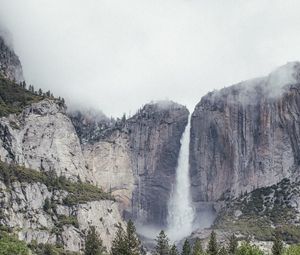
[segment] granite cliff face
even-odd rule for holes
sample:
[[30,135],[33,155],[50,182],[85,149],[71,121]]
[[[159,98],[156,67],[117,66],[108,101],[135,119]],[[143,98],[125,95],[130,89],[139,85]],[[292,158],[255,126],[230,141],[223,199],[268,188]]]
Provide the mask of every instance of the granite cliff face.
[[298,176],[299,172],[300,142],[299,144],[300,132],[299,128],[300,120],[300,63],[290,63],[276,70],[267,77],[244,82],[209,94],[202,98],[192,115],[190,154],[193,202],[208,201],[213,201],[237,196],[246,191],[251,191],[257,188],[273,185],[286,177]]
[[21,114],[12,114],[6,117],[0,118],[0,155],[2,161],[12,162],[34,169],[45,171],[55,171],[58,176],[64,175],[68,178],[86,180],[88,175],[80,145],[77,135],[71,121],[65,114],[65,106],[60,104],[54,100],[44,99],[25,108]]
[[20,61],[18,57],[11,48],[7,44],[0,34],[0,74],[6,78],[10,80],[14,80],[17,82],[19,82],[24,80],[23,76],[22,67]]
[[[178,104],[171,102],[158,102],[145,105],[137,114],[128,119],[110,121],[100,124],[92,124],[96,129],[101,131],[94,135],[92,139],[81,139],[84,157],[87,163],[87,167],[91,170],[94,182],[113,194],[120,203],[126,217],[132,217],[141,222],[162,225],[166,224],[167,208],[167,204],[170,194],[172,183],[174,183],[177,160],[180,147],[180,139],[188,120],[188,110],[184,107]],[[78,134],[84,134],[85,126],[86,121],[78,121],[78,114],[72,114],[71,117]],[[92,129],[89,133],[95,133]]]

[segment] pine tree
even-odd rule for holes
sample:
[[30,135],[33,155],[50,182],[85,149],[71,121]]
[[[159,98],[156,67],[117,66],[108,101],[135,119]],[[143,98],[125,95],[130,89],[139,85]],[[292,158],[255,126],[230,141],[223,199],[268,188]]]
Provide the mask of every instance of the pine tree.
[[174,243],[170,250],[169,255],[179,255],[179,253],[175,244]]
[[155,255],[168,255],[169,253],[170,248],[169,245],[169,241],[164,231],[162,230],[159,234],[156,240]]
[[223,247],[219,250],[218,255],[228,255],[228,253],[225,247]]
[[193,249],[192,255],[201,255],[203,254],[203,250],[201,242],[199,238],[197,238],[194,244]]
[[184,243],[181,255],[191,255],[191,247],[189,241],[186,239]]
[[103,247],[102,241],[97,235],[95,231],[95,227],[93,225],[89,230],[86,239],[84,255],[104,255],[106,251],[105,247]]
[[282,255],[283,253],[283,243],[278,233],[276,233],[275,236],[275,238],[273,242],[272,251],[272,255]]
[[216,237],[216,235],[214,231],[212,231],[208,245],[207,252],[208,255],[217,255],[218,253],[218,247]]
[[128,254],[131,255],[139,255],[141,252],[141,244],[138,238],[136,233],[136,229],[133,222],[130,219],[127,225],[126,237],[126,241],[128,248]]
[[236,252],[238,247],[238,241],[235,235],[233,234],[229,239],[228,249],[228,253],[229,255],[233,255],[237,253]]
[[126,236],[126,235],[121,224],[119,223],[117,227],[118,229],[115,237],[112,243],[111,254],[112,255],[128,255],[127,251]]

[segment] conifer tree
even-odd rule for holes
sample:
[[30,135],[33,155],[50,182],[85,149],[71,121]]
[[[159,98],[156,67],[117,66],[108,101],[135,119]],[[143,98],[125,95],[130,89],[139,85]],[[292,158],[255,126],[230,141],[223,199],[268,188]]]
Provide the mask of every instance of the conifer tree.
[[162,230],[159,234],[156,240],[155,255],[168,255],[170,250],[169,243],[169,241],[164,231]]
[[95,227],[93,225],[89,230],[86,239],[86,241],[84,255],[104,255],[106,251],[105,247],[103,247],[102,241],[97,235],[95,231]]
[[189,241],[186,239],[184,243],[181,255],[191,255],[191,247]]
[[228,255],[228,253],[225,247],[223,247],[219,250],[218,255]]
[[238,241],[234,233],[229,239],[228,250],[228,254],[231,255],[235,255],[238,247]]
[[201,255],[203,254],[203,250],[201,242],[199,238],[197,238],[194,244],[193,249],[192,255]]
[[278,233],[276,233],[275,236],[275,238],[273,242],[272,251],[272,255],[282,255],[283,253],[283,243]]
[[179,255],[179,253],[175,244],[173,244],[170,250],[169,255]]
[[218,247],[216,237],[216,235],[214,231],[212,231],[210,237],[210,238],[207,249],[207,254],[210,255],[217,255],[218,253]]
[[111,254],[114,255],[125,255],[129,254],[127,252],[126,238],[125,233],[121,224],[119,223],[117,227],[118,229],[115,237],[112,243]]
[[136,231],[136,229],[133,222],[130,219],[127,225],[126,237],[126,241],[128,248],[128,254],[131,255],[139,255],[141,252],[141,245],[140,241],[137,236]]

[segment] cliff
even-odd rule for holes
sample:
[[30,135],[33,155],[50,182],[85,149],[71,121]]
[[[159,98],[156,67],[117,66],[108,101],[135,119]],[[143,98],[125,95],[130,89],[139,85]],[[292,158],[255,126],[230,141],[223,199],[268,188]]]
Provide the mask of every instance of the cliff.
[[13,81],[19,82],[24,80],[23,75],[22,67],[20,61],[18,57],[13,50],[6,42],[3,37],[0,36],[0,75],[12,81],[15,80]]
[[[161,226],[166,223],[167,209],[167,204],[170,194],[172,182],[174,183],[177,161],[180,145],[180,139],[188,119],[188,110],[181,105],[171,102],[158,102],[145,105],[137,114],[128,119],[115,120],[104,122],[98,121],[94,118],[95,122],[88,126],[96,128],[97,132],[93,129],[88,132],[94,135],[89,139],[81,139],[83,153],[87,163],[87,167],[91,170],[94,183],[101,186],[107,191],[111,191],[112,193],[120,203],[120,207],[124,210],[124,216],[133,218],[144,223],[149,223]],[[72,114],[71,118],[79,136],[86,130],[85,124],[89,119],[82,119],[82,115]],[[81,121],[77,118],[80,117]]]
[[287,177],[299,176],[299,145],[300,132],[299,127],[300,119],[299,115],[300,97],[300,63],[288,63],[288,64],[274,71],[269,76],[244,82],[224,89],[207,94],[196,107],[192,115],[190,153],[192,188],[194,202],[207,201],[214,201],[238,196],[246,191],[251,191],[258,188],[272,185]]

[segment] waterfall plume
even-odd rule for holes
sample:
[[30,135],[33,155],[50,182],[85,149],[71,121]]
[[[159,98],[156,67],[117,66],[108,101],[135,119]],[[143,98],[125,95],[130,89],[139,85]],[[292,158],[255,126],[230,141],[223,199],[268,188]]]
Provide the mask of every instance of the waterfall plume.
[[182,135],[181,140],[181,146],[178,159],[178,163],[176,171],[176,181],[174,186],[171,195],[168,207],[168,227],[167,231],[169,238],[173,241],[179,241],[185,237],[191,234],[193,228],[194,214],[194,210],[192,204],[190,192],[189,160],[189,154],[190,132],[190,116],[187,125]]

